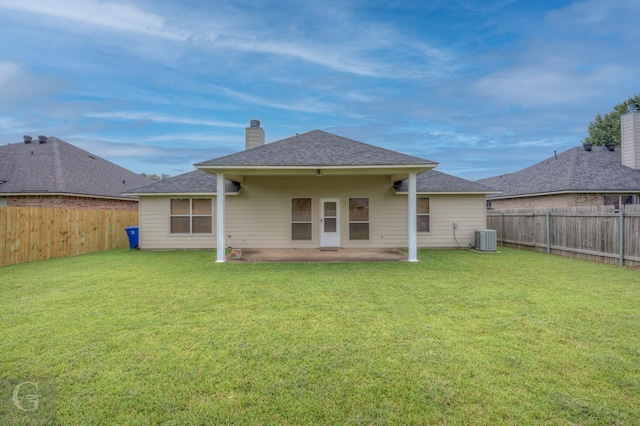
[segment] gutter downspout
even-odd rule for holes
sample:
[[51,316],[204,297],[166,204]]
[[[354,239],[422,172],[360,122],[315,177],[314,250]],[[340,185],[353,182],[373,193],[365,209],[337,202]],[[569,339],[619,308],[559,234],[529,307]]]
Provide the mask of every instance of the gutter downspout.
[[217,226],[216,230],[217,242],[217,258],[216,263],[224,263],[225,261],[225,207],[225,200],[226,196],[225,191],[225,177],[224,173],[216,173],[217,181],[216,204],[216,216]]
[[408,261],[413,262],[417,262],[417,220],[416,216],[417,206],[416,173],[414,172],[409,173],[408,192]]
[[619,261],[619,267],[623,267],[624,265],[624,217],[625,219],[624,210],[624,206],[619,204],[619,254],[620,252]]

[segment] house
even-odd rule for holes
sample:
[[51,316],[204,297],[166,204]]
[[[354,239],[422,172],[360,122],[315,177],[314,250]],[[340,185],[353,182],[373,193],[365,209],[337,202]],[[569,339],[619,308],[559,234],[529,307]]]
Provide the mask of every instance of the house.
[[0,206],[37,207],[57,207],[120,210],[138,210],[138,199],[131,195],[123,195],[124,191],[155,182],[154,180],[144,177],[110,162],[55,137],[40,136],[36,139],[24,135],[24,142],[8,144],[0,147]]
[[258,120],[253,120],[246,130],[245,151],[195,164],[197,170],[126,192],[139,197],[140,249],[147,250],[187,249],[217,249],[217,262],[224,262],[224,248],[313,248],[332,247],[355,248],[409,247],[409,260],[416,261],[416,247],[468,247],[474,240],[474,230],[486,228],[485,198],[492,188],[432,170],[437,163],[317,130],[265,144],[265,135]]
[[495,209],[543,208],[613,205],[638,204],[640,197],[640,115],[637,104],[632,104],[621,118],[622,135],[621,149],[617,149],[613,144],[598,146],[587,145],[570,149],[520,171],[475,181],[502,191],[501,193],[488,195],[487,202],[489,207]]

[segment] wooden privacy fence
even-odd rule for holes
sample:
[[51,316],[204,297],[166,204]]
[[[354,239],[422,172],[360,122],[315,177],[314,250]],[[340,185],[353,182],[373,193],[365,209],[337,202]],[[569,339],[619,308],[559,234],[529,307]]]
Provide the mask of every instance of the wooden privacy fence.
[[640,264],[640,205],[627,205],[623,210],[617,211],[611,206],[562,208],[505,210],[487,213],[487,228],[496,230],[498,243],[550,253],[613,264],[636,266]]
[[10,264],[77,255],[129,246],[128,237],[125,227],[138,225],[138,211],[73,209],[59,208],[1,207],[0,212],[0,266]]

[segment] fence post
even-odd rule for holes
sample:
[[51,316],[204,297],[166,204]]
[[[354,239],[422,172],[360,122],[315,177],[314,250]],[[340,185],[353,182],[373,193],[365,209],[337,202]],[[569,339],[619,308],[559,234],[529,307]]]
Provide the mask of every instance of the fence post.
[[504,236],[503,221],[503,217],[504,213],[502,211],[500,214],[500,242],[501,248],[503,245]]
[[550,212],[551,211],[547,210],[546,215],[546,226],[547,236],[546,234],[547,240],[547,254],[550,254],[551,250],[550,249]]
[[619,242],[620,246],[619,249],[620,253],[619,264],[620,267],[624,266],[624,206],[620,205],[619,206],[619,213],[620,217],[619,220],[620,224],[619,235]]

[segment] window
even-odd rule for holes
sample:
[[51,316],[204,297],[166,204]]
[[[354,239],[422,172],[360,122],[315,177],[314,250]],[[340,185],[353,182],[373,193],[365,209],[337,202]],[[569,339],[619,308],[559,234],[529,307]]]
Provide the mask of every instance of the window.
[[429,198],[417,198],[416,208],[417,226],[417,232],[430,232],[430,225],[429,202]]
[[213,228],[212,199],[171,199],[170,225],[172,234],[177,233],[212,233]]
[[292,240],[312,240],[312,202],[311,198],[293,198],[291,206],[291,236]]
[[621,204],[624,208],[624,206],[632,204],[638,204],[638,196],[634,195],[604,195],[604,205],[611,205],[615,206],[616,211],[619,211]]
[[369,198],[349,198],[349,240],[369,240]]

